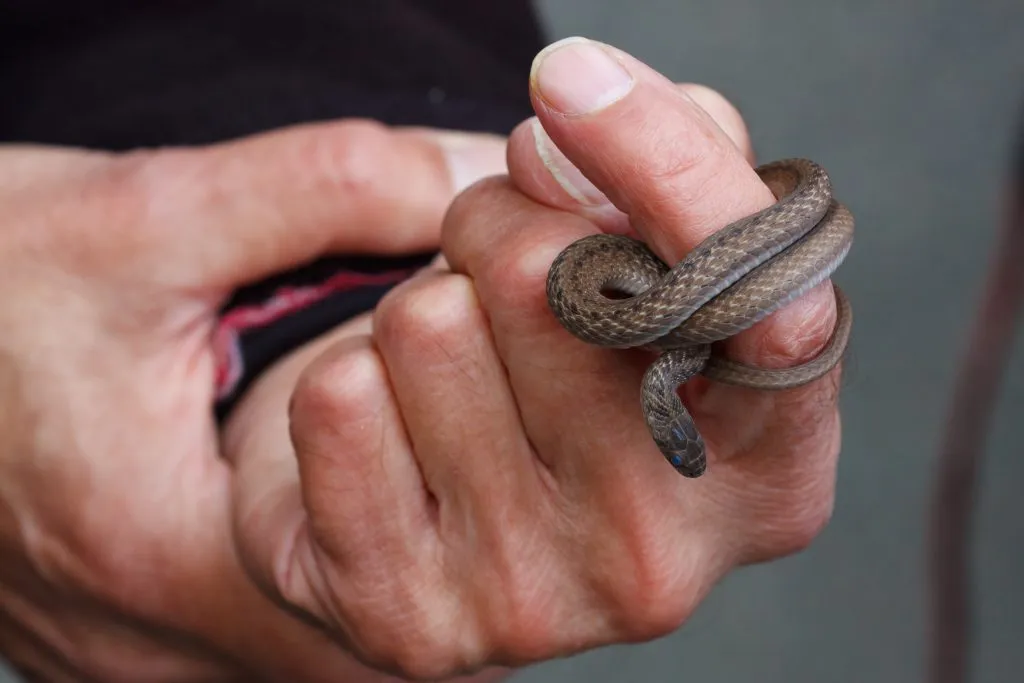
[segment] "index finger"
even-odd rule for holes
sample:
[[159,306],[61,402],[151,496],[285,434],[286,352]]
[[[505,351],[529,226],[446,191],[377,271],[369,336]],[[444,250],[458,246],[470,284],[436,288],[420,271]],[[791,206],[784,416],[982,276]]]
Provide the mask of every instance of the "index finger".
[[333,122],[303,124],[199,148],[162,150],[151,156],[138,177],[148,217],[156,218],[159,259],[172,263],[186,263],[202,285],[231,289],[330,254],[405,254],[434,249],[439,245],[441,220],[450,201],[464,187],[482,177],[505,171],[505,142],[500,136],[413,128],[393,128],[377,122],[353,119]]

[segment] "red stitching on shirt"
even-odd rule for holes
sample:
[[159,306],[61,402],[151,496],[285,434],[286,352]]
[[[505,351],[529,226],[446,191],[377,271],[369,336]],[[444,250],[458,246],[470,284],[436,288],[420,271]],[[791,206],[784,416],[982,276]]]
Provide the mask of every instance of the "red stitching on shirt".
[[302,309],[307,308],[330,295],[363,287],[393,284],[406,279],[414,269],[404,269],[371,274],[346,271],[335,274],[323,282],[315,285],[281,287],[265,300],[257,304],[242,305],[223,313],[214,332],[214,350],[217,363],[215,377],[218,400],[228,396],[244,375],[244,361],[240,347],[240,337],[245,331],[266,326]]

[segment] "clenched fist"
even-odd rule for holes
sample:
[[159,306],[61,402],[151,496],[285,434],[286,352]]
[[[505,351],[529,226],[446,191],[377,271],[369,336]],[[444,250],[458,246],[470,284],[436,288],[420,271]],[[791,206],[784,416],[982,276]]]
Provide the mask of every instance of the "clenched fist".
[[[538,118],[516,129],[509,144],[510,175],[483,180],[461,194],[447,214],[442,237],[444,261],[394,289],[374,312],[311,345],[263,379],[236,414],[226,441],[243,480],[264,482],[238,494],[243,550],[265,590],[344,642],[369,665],[428,679],[495,664],[520,665],[601,645],[654,638],[679,627],[720,577],[736,565],[778,557],[806,546],[830,517],[839,435],[836,373],[803,388],[772,394],[693,381],[685,389],[687,403],[707,440],[713,465],[702,480],[686,480],[674,472],[654,446],[641,415],[639,393],[648,355],[589,347],[565,332],[546,305],[545,280],[552,259],[570,242],[597,231],[636,232],[671,262],[716,229],[775,201],[753,170],[745,127],[733,108],[705,87],[675,85],[619,51],[589,43],[570,42],[538,59],[531,83]],[[752,365],[783,367],[813,358],[831,336],[836,310],[828,283],[731,342],[730,355]]]

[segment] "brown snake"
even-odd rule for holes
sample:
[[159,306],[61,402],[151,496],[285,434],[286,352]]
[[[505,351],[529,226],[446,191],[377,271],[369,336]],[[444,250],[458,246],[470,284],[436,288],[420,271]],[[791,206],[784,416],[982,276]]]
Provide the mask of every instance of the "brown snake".
[[554,260],[547,278],[548,304],[562,325],[583,342],[613,348],[639,347],[662,352],[643,376],[642,411],[655,444],[673,467],[685,477],[699,477],[706,469],[705,444],[677,393],[677,387],[699,373],[715,381],[760,389],[784,389],[803,385],[824,375],[839,363],[847,346],[852,320],[850,304],[836,286],[838,317],[834,334],[824,350],[807,364],[785,369],[761,369],[731,361],[714,353],[711,345],[747,329],[828,278],[844,260],[852,244],[854,221],[851,212],[833,199],[829,177],[822,167],[806,159],[787,159],[758,167],[756,171],[778,200],[764,210],[734,222],[707,238],[671,269],[640,241],[621,236],[601,234],[586,237],[570,245]]

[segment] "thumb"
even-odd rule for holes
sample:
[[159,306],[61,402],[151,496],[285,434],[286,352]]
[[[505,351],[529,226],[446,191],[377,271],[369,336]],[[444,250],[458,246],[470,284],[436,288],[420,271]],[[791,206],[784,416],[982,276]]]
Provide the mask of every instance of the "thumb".
[[[558,204],[566,207],[574,200],[588,214],[599,212],[614,221],[610,207],[628,217],[629,225],[666,263],[675,264],[699,244],[726,225],[770,207],[777,199],[748,160],[749,156],[698,101],[673,82],[635,58],[611,46],[574,37],[551,45],[537,56],[531,76],[531,92],[539,125],[519,128],[512,136],[511,172],[518,185],[535,196],[542,186],[526,173],[531,169],[544,168],[565,191]],[[816,356],[832,336],[838,306],[831,287],[824,282],[747,331],[727,340],[731,356],[741,362],[764,367],[788,367]],[[541,198],[551,197],[551,181]],[[535,139],[524,145],[524,137],[529,135]],[[580,170],[566,173],[568,165]]]
[[336,252],[390,254],[426,251],[439,245],[440,225],[447,207],[457,193],[480,178],[505,172],[505,140],[499,136],[408,128],[392,128],[365,120],[302,125],[202,148],[157,151],[149,163],[151,202],[163,216],[174,216],[174,225],[158,236],[163,257],[188,266],[194,285],[229,290]]

